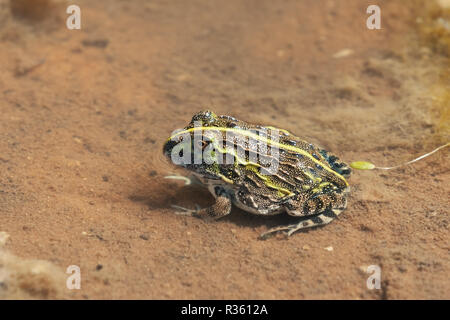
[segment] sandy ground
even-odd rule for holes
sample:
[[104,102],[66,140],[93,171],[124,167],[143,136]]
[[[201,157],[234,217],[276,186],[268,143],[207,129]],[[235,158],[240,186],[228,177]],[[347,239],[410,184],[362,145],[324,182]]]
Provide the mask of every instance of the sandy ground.
[[[450,298],[449,263],[449,152],[445,150],[413,165],[394,171],[358,171],[349,179],[352,189],[347,210],[333,224],[286,238],[279,236],[262,242],[256,237],[268,228],[291,220],[285,216],[266,218],[233,209],[231,215],[215,223],[175,215],[171,204],[189,207],[210,205],[214,200],[207,190],[163,178],[170,173],[184,174],[162,157],[162,144],[174,129],[183,127],[195,112],[207,108],[251,122],[279,126],[322,145],[348,161],[369,160],[381,166],[395,165],[421,155],[449,139],[435,127],[431,91],[445,65],[445,58],[420,45],[414,32],[416,17],[409,1],[377,1],[382,10],[382,30],[367,30],[366,23],[368,1],[327,0],[281,1],[265,0],[77,1],[82,11],[82,30],[66,30],[64,0],[38,14],[10,11],[9,1],[0,0],[0,220],[0,298],[132,299],[411,299]],[[66,267],[77,264],[81,270],[81,290],[67,290],[64,284]],[[369,290],[366,284],[368,265],[381,266],[381,290]],[[340,58],[333,55],[348,48],[351,54]]]

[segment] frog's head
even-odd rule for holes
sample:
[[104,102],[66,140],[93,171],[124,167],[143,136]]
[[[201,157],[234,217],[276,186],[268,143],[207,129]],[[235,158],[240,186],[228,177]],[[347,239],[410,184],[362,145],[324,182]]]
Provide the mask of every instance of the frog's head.
[[220,167],[216,159],[217,153],[217,148],[222,142],[222,133],[216,128],[220,127],[220,118],[211,111],[207,110],[198,113],[194,115],[190,123],[183,129],[174,131],[164,145],[163,152],[174,164],[185,168],[204,177],[211,179],[220,179]]

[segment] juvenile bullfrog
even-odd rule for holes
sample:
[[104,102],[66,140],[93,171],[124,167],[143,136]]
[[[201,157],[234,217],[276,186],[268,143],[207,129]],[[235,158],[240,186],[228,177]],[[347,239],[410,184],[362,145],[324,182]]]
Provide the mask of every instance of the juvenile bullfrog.
[[245,211],[260,215],[272,215],[285,212],[292,216],[304,218],[297,223],[273,228],[262,234],[262,239],[277,231],[286,231],[288,236],[299,230],[329,223],[346,208],[346,199],[349,189],[349,185],[346,179],[351,173],[350,167],[328,151],[301,139],[285,130],[269,126],[254,125],[226,115],[219,116],[210,111],[203,111],[194,115],[190,123],[183,129],[175,132],[165,143],[163,151],[174,163],[187,169],[203,184],[207,187],[217,201],[210,207],[194,210],[184,209],[186,215],[217,219],[229,214],[233,204]]

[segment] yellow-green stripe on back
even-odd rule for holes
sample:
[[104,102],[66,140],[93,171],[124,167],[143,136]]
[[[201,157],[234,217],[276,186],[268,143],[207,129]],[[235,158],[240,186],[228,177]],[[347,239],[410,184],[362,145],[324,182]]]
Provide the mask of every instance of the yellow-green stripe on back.
[[309,153],[297,147],[276,142],[261,136],[254,133],[249,130],[240,129],[236,128],[216,127],[207,127],[204,126],[200,127],[195,127],[186,129],[176,133],[167,140],[172,140],[176,137],[183,134],[198,131],[210,131],[231,132],[236,133],[252,138],[256,140],[265,142],[266,144],[275,146],[279,148],[279,149],[288,150],[298,154],[300,154],[308,158],[313,162],[323,167],[327,171],[338,177],[341,180],[345,182],[346,186],[348,186],[348,183],[344,177],[337,172],[330,168],[328,164],[320,161],[315,158]]

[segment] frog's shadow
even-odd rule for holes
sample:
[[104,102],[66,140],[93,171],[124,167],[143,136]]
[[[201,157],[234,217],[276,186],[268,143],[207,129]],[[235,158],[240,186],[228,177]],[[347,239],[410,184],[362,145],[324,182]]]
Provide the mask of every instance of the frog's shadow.
[[[226,221],[236,225],[236,226],[253,229],[263,227],[269,228],[297,223],[303,219],[300,217],[293,217],[284,212],[274,215],[260,215],[247,212],[232,204],[232,209],[230,214],[211,222],[212,223],[218,223]],[[184,199],[181,204],[177,203],[169,204],[168,208],[175,210],[171,205],[174,204],[184,207],[186,206],[191,208],[198,204],[202,208],[208,207],[214,203],[214,198],[204,187],[190,186],[179,191],[180,195],[177,199]]]
[[289,215],[285,212],[280,213],[275,215],[265,215],[253,214],[240,209],[233,205],[232,210],[230,214],[216,221],[218,222],[223,221],[229,221],[236,225],[241,227],[254,228],[258,228],[262,226],[268,227],[267,229],[275,227],[288,225],[297,223],[303,219],[300,217],[294,217]]
[[[151,210],[164,209],[168,210],[167,214],[175,214],[176,210],[172,205],[193,209],[197,205],[203,208],[210,206],[214,203],[214,197],[209,193],[207,189],[201,186],[191,185],[177,189],[174,193],[155,196],[142,189],[136,191],[128,197],[131,201],[143,203]],[[261,231],[274,227],[287,225],[297,223],[303,218],[290,216],[285,212],[274,215],[260,215],[247,212],[233,205],[230,214],[218,219],[209,223],[214,223],[229,222],[239,227],[254,229],[264,228],[258,231]],[[200,219],[198,218],[192,217],[192,219]]]

